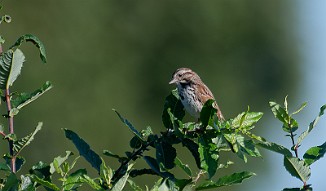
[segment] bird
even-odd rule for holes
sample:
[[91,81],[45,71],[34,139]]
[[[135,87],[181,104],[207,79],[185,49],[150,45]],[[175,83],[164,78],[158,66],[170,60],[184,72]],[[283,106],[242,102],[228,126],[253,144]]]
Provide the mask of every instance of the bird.
[[197,73],[188,68],[179,68],[172,74],[172,78],[169,84],[176,84],[178,93],[181,101],[186,111],[192,116],[199,120],[201,111],[206,101],[210,99],[214,100],[213,106],[217,111],[217,116],[220,121],[225,121],[224,117],[211,91],[210,90],[201,79]]

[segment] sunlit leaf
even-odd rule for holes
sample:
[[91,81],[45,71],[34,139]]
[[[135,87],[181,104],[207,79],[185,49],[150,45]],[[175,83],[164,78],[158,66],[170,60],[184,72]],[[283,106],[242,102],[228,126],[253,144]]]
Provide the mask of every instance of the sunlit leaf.
[[284,156],[284,165],[287,171],[293,176],[301,180],[301,181],[305,183],[310,177],[311,172],[310,171],[310,167],[304,161],[299,159],[300,158],[292,157],[288,157]]
[[309,165],[310,165],[316,161],[323,157],[326,152],[326,141],[325,143],[319,146],[309,148],[303,156],[305,162]]
[[8,78],[6,86],[7,90],[9,87],[9,86],[13,86],[12,85],[19,75],[20,75],[22,66],[25,61],[25,57],[23,53],[20,49],[16,49],[13,53],[12,61]]
[[30,177],[33,181],[38,183],[45,187],[55,191],[57,191],[61,189],[55,185],[55,184],[43,179],[42,179],[35,175],[31,175]]
[[275,152],[279,153],[285,156],[291,157],[292,155],[291,151],[288,150],[288,149],[281,145],[275,144],[277,143],[269,142],[259,142],[261,143],[257,143],[257,145],[269,150]]
[[122,191],[124,188],[127,181],[129,177],[129,173],[131,168],[132,168],[133,164],[130,164],[127,169],[127,173],[123,174],[125,175],[121,177],[115,184],[111,190],[112,191]]
[[320,111],[317,117],[309,124],[308,129],[301,134],[298,138],[297,143],[297,145],[300,145],[303,140],[312,130],[316,125],[318,122],[321,116],[324,115],[324,112],[326,108],[326,104],[324,105],[320,108]]
[[81,186],[82,182],[83,175],[86,175],[87,173],[88,172],[84,169],[78,169],[78,170],[74,172],[67,177],[64,182],[64,190],[73,190],[73,189]]
[[263,115],[263,113],[259,112],[244,112],[240,114],[235,118],[233,119],[232,124],[231,124],[233,128],[247,128],[251,127],[260,120]]
[[306,107],[307,103],[308,102],[304,102],[298,109],[291,114],[292,115],[299,113],[300,111]]
[[222,177],[215,182],[213,181],[207,181],[203,183],[196,187],[196,190],[203,190],[216,188],[224,186],[228,186],[236,184],[242,183],[242,181],[251,177],[255,175],[255,173],[244,171],[245,172],[236,173]]
[[66,151],[66,155],[63,157],[59,156],[55,158],[54,159],[53,161],[50,165],[50,173],[53,174],[54,172],[61,173],[61,170],[58,168],[72,155],[74,154],[70,151]]

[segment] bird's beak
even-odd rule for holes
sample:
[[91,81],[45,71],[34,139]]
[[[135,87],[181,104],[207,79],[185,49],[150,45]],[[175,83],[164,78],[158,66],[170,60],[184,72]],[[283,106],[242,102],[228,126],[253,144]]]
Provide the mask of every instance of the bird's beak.
[[176,79],[172,79],[169,83],[169,84],[173,84],[177,82],[177,80]]

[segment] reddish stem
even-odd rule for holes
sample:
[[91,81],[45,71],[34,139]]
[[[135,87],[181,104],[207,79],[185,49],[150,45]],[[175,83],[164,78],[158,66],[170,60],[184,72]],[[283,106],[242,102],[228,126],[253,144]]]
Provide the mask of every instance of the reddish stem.
[[[10,134],[14,134],[14,123],[13,125],[14,119],[13,121],[13,116],[10,116],[9,114],[11,110],[11,108],[10,93],[9,88],[6,88],[5,93],[5,95],[7,107],[9,118],[9,130]],[[11,169],[13,173],[16,173],[16,156],[14,156],[13,143],[13,141],[11,140],[9,140],[9,147],[11,158],[12,156],[11,163]]]

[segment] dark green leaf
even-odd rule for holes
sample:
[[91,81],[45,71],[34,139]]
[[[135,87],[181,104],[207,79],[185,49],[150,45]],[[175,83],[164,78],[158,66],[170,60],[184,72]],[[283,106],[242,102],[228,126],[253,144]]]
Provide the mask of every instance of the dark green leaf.
[[319,146],[313,147],[312,147],[306,151],[306,152],[303,156],[304,160],[306,164],[310,165],[316,161],[323,157],[326,152],[326,141],[325,143]]
[[321,116],[323,115],[326,108],[326,104],[324,105],[320,108],[320,110],[319,115],[309,124],[308,129],[301,134],[298,138],[297,143],[297,145],[300,145],[303,140],[311,131],[316,125],[318,122]]
[[7,172],[11,171],[11,170],[8,164],[4,163],[0,163],[0,170],[3,171],[7,171]]
[[21,36],[10,49],[12,49],[20,46],[24,41],[28,42],[32,42],[39,50],[40,54],[40,57],[44,64],[45,63],[47,62],[46,57],[45,47],[44,46],[42,42],[35,36],[31,34],[27,34],[22,36]]
[[129,128],[134,134],[135,135],[141,140],[144,141],[142,136],[140,132],[126,119],[121,116],[120,113],[119,113],[115,110],[113,108],[113,110],[118,116],[123,123],[128,127],[129,127]]
[[170,144],[164,141],[160,141],[155,143],[156,153],[156,159],[158,163],[163,165],[166,169],[171,169],[175,167],[174,161],[176,157],[176,149]]
[[66,151],[66,155],[63,157],[59,156],[55,158],[54,159],[52,163],[50,165],[50,173],[53,174],[54,172],[61,173],[60,166],[72,155],[74,154],[70,151]]
[[41,130],[43,123],[41,122],[39,122],[33,133],[30,133],[32,134],[26,136],[23,138],[16,141],[14,141],[13,146],[14,146],[13,149],[15,151],[15,155],[17,155],[28,145],[34,140],[34,136],[35,136],[37,132]]
[[51,83],[48,81],[44,83],[42,87],[38,89],[31,93],[21,93],[12,98],[11,103],[13,108],[16,109],[20,110],[25,106],[34,101],[44,94],[46,92],[52,88],[53,87]]
[[180,100],[177,89],[176,89],[172,91],[170,95],[166,97],[163,111],[162,118],[163,123],[165,127],[169,129],[173,129],[173,125],[174,121],[173,119],[172,121],[168,111],[170,111],[174,117],[175,118],[181,121],[185,115],[184,107],[183,106]]
[[18,190],[19,182],[19,181],[14,173],[10,173],[4,186],[2,189],[4,191],[16,191]]
[[257,145],[269,150],[272,151],[279,153],[285,156],[291,157],[292,155],[292,153],[286,148],[281,145],[275,144],[277,143],[269,142],[259,142],[261,143],[257,143]]
[[202,126],[205,127],[207,127],[209,125],[213,127],[214,125],[214,116],[216,116],[217,109],[213,107],[214,101],[215,100],[209,99],[211,100],[207,100],[203,106],[203,107],[200,113],[200,121],[202,122]]
[[231,124],[233,128],[237,129],[238,128],[246,128],[246,129],[251,127],[260,120],[263,115],[263,113],[259,112],[244,112],[240,114],[235,118],[233,119],[232,124]]
[[[15,164],[16,166],[16,171],[18,172],[25,163],[25,159],[24,158],[20,156],[16,156]],[[7,165],[10,166],[11,164],[12,155],[11,157],[10,154],[4,154],[3,158],[5,159]]]
[[284,156],[284,165],[288,172],[293,176],[299,179],[303,182],[305,183],[310,177],[310,168],[304,161],[299,159],[300,158],[292,157],[288,157]]
[[136,149],[140,148],[142,144],[141,140],[136,136],[135,136],[130,140],[129,144],[131,148]]
[[199,147],[197,143],[196,143],[190,139],[186,139],[188,138],[182,140],[182,145],[186,147],[190,151],[194,158],[197,166],[199,168],[201,168],[201,164],[200,160],[201,162],[200,156],[198,150]]
[[123,174],[125,175],[121,177],[115,184],[111,190],[112,191],[122,191],[124,188],[127,181],[129,177],[129,173],[131,168],[132,168],[133,164],[130,164],[127,169],[127,173]]
[[102,161],[98,154],[93,151],[87,143],[74,132],[70,130],[66,129],[64,129],[66,138],[67,138],[72,141],[78,150],[80,155],[84,157],[99,173],[100,171],[100,166],[102,162]]
[[208,178],[211,179],[215,174],[218,167],[218,161],[219,157],[217,148],[215,144],[213,144],[210,137],[203,135],[198,138],[199,146],[198,151],[200,156],[200,160],[201,168],[208,172]]
[[192,176],[192,172],[190,168],[187,164],[182,163],[182,161],[177,157],[176,157],[174,162],[175,162],[176,165],[180,168],[190,177]]
[[245,172],[236,173],[222,177],[215,182],[213,181],[207,181],[201,184],[197,187],[196,186],[196,190],[202,190],[216,188],[224,186],[230,186],[230,185],[242,183],[243,179],[247,179],[255,175],[255,173],[244,171]]
[[122,157],[116,154],[115,154],[108,150],[104,150],[103,153],[104,155],[115,158],[121,160],[125,159],[125,157]]
[[158,162],[153,158],[149,156],[145,156],[143,157],[146,162],[151,168],[152,170],[160,176],[164,178],[168,178],[172,180],[176,179],[175,178],[174,175],[168,172],[162,172],[160,169]]
[[33,167],[29,170],[30,174],[33,174],[43,179],[48,180],[49,180],[50,176],[51,176],[50,169],[50,165],[47,164],[41,161],[39,161],[36,165],[32,166]]

